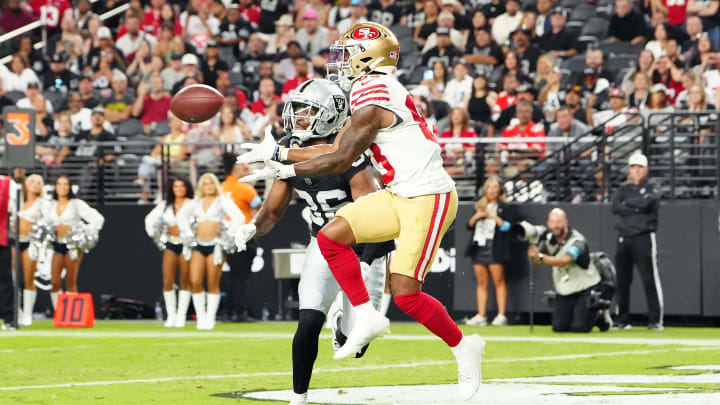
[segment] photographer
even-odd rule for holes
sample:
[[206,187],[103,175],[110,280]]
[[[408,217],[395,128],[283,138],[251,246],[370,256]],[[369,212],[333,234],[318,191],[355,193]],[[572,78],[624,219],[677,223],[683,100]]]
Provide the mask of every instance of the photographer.
[[[607,309],[600,310],[597,305],[601,276],[591,259],[588,243],[580,232],[570,227],[565,213],[562,209],[553,208],[548,215],[547,230],[524,223],[525,226],[542,232],[536,232],[540,235],[536,242],[531,244],[528,249],[528,257],[536,264],[544,264],[552,267],[553,284],[557,295],[552,320],[552,327],[554,332],[589,332],[596,324],[602,332],[610,329],[609,313]],[[527,231],[525,235],[531,236]]]

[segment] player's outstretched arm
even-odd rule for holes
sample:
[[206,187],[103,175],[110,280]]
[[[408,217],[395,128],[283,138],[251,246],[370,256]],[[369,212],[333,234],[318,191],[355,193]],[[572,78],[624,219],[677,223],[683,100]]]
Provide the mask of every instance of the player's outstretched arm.
[[265,202],[263,204],[251,222],[255,224],[258,236],[262,236],[268,233],[282,217],[291,201],[292,197],[293,188],[288,182],[281,180],[275,180]]
[[339,142],[338,148],[329,153],[322,154],[304,162],[295,164],[294,171],[296,175],[311,176],[341,173],[347,170],[360,155],[371,146],[379,129],[388,127],[393,124],[394,117],[391,112],[378,106],[370,105],[354,112],[350,127],[345,132]]
[[300,148],[289,149],[287,157],[289,161],[296,162],[304,162],[325,153],[330,153],[336,150],[344,133],[350,126],[351,121],[349,118],[345,125],[335,138],[332,144],[321,144]]

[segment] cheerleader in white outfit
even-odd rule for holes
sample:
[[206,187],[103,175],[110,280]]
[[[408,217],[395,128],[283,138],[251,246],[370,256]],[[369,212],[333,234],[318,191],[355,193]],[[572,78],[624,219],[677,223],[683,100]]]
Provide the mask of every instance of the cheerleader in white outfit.
[[[235,229],[245,221],[245,217],[239,209],[231,199],[223,195],[221,186],[216,176],[211,173],[206,173],[199,178],[195,197],[192,206],[179,217],[179,223],[183,237],[192,247],[190,259],[190,279],[192,291],[192,299],[198,320],[197,329],[213,329],[215,325],[215,319],[220,301],[220,280],[222,273],[222,265],[225,259],[223,245],[234,245],[233,240]],[[207,305],[203,284],[207,275]],[[227,217],[231,218],[229,224],[225,222]],[[224,241],[229,241],[229,243],[220,243]]]
[[[192,205],[193,189],[189,181],[182,179],[175,179],[171,184],[171,189],[168,194],[168,200],[160,203],[145,218],[146,233],[157,242],[160,246],[164,247],[162,264],[163,282],[163,294],[166,307],[167,317],[164,327],[184,327],[191,296],[191,287],[189,273],[189,264],[183,254],[183,244],[178,223],[178,217]],[[179,286],[179,292],[177,298],[174,289],[174,284],[178,267],[180,269]]]
[[32,240],[33,226],[41,221],[44,213],[49,202],[44,199],[44,181],[40,175],[34,174],[27,177],[23,182],[21,210],[18,214],[19,220],[18,234],[20,249],[20,257],[24,278],[23,303],[19,321],[20,325],[27,326],[32,325],[32,315],[37,293],[34,281],[37,264],[39,241]]
[[68,247],[68,235],[79,228],[84,226],[88,233],[98,234],[104,223],[104,218],[98,211],[91,207],[84,201],[74,197],[68,177],[60,176],[56,182],[53,198],[44,214],[44,219],[55,229],[55,240],[53,244],[53,256],[51,266],[51,298],[54,309],[57,304],[57,297],[61,289],[62,279],[62,268],[66,269],[65,285],[67,293],[78,293],[77,280],[78,272],[83,256],[82,250],[73,253]]

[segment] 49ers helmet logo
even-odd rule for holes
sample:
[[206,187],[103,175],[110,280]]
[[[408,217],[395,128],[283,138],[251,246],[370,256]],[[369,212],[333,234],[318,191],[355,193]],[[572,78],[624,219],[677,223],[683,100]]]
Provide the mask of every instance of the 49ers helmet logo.
[[370,27],[362,27],[355,30],[351,33],[351,38],[358,40],[370,40],[378,38],[380,36],[380,32],[376,28]]

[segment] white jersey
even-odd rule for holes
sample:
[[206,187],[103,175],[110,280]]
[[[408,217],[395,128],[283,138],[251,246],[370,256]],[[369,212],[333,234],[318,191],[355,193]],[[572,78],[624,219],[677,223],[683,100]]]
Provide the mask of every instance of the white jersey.
[[372,163],[381,175],[389,191],[399,196],[407,198],[425,195],[447,193],[454,189],[454,183],[443,167],[441,150],[430,127],[420,113],[408,91],[394,77],[373,74],[356,81],[352,85],[350,96],[350,108],[351,112],[370,105],[375,105],[395,113],[395,122],[392,126],[379,130],[375,139],[369,150]]

